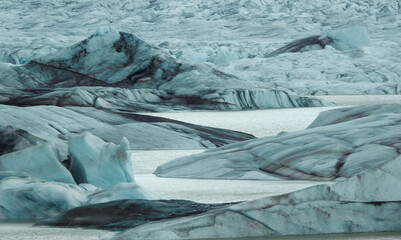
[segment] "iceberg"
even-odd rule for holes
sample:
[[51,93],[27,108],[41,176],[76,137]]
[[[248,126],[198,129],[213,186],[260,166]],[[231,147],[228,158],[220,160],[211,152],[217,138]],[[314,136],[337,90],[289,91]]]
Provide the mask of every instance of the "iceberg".
[[203,178],[238,179],[272,179],[335,180],[342,180],[374,168],[383,163],[391,160],[399,156],[399,143],[401,139],[397,134],[400,130],[401,106],[394,103],[394,105],[376,105],[337,109],[321,113],[308,129],[295,132],[230,144],[198,154],[173,160],[160,166],[156,169],[155,174],[162,177]]
[[[254,138],[252,135],[224,129],[213,128],[195,125],[173,120],[143,115],[125,111],[115,110],[103,110],[94,108],[78,107],[38,106],[23,107],[0,105],[0,128],[4,128],[4,134],[2,139],[6,140],[1,151],[13,151],[38,143],[50,142],[55,144],[59,150],[62,160],[66,159],[68,154],[67,143],[68,139],[76,135],[87,131],[109,142],[119,144],[123,135],[127,138],[131,144],[131,149],[140,149],[144,150],[157,149],[200,149],[217,147],[229,143],[246,140]],[[16,130],[11,130],[10,126]]]
[[45,181],[34,179],[29,177],[25,178],[19,177],[8,177],[0,180],[0,219],[30,219],[43,218],[57,215],[64,211],[80,206],[87,201],[87,192],[74,184],[66,184],[61,182]]
[[133,172],[131,158],[129,152],[129,143],[127,139],[123,138],[119,146],[112,143],[107,143],[98,137],[86,132],[80,135],[70,138],[68,142],[69,153],[71,158],[70,166],[69,169],[77,184],[88,183],[103,189],[111,187],[118,183],[129,182],[134,182]]
[[25,172],[34,178],[47,181],[54,181],[72,184],[76,184],[70,173],[61,163],[60,157],[57,149],[54,145],[49,143],[46,143],[38,146],[35,146],[11,153],[0,156],[0,171],[8,171]]
[[108,143],[89,133],[85,133],[74,137],[69,140],[69,152],[70,160],[66,161],[65,166],[61,164],[57,148],[51,142],[27,148],[0,156],[0,219],[32,219],[49,217],[79,206],[125,199],[159,200],[163,197],[140,186],[134,182],[134,178],[129,150],[129,141],[124,138],[119,145]]
[[92,188],[87,190],[88,186],[72,184],[68,184],[61,182],[39,180],[17,172],[0,172],[0,220],[9,219],[40,219],[54,217],[62,213],[74,208],[86,205],[98,203],[103,203],[115,200],[135,200],[139,199],[148,200],[161,200],[160,196],[134,183],[120,183],[108,189],[100,189]]
[[401,109],[399,104],[376,104],[372,105],[364,105],[356,107],[352,107],[339,109],[335,109],[326,111],[320,113],[316,119],[307,128],[311,128],[331,125],[344,122],[366,117],[378,114],[388,113],[392,113],[396,114],[401,113]]
[[94,204],[103,203],[120,200],[129,199],[155,200],[164,199],[159,195],[142,187],[134,182],[120,182],[107,189],[97,191],[93,193],[88,196],[89,200],[86,204]]
[[248,201],[197,216],[192,216],[165,221],[148,223],[123,232],[109,239],[182,239],[256,237],[315,234],[366,232],[395,231],[401,231],[401,223],[397,220],[401,207],[400,191],[398,182],[400,181],[399,173],[401,165],[401,158],[398,157],[366,172],[339,183],[328,185],[319,185],[287,194]]

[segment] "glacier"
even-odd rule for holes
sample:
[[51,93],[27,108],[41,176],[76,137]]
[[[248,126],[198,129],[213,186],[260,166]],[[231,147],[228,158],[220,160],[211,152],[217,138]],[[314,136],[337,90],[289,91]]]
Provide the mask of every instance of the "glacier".
[[[400,62],[399,50],[401,45],[399,28],[401,7],[397,0],[384,1],[376,0],[369,1],[343,0],[332,2],[289,0],[280,1],[266,0],[238,0],[205,2],[197,0],[168,2],[158,1],[135,2],[127,0],[117,2],[110,0],[95,3],[91,0],[72,2],[66,0],[24,1],[17,1],[5,1],[0,7],[2,27],[2,43],[0,47],[0,59],[11,64],[26,64],[30,61],[64,49],[86,38],[89,34],[106,35],[110,26],[127,33],[134,33],[140,38],[152,45],[165,49],[178,59],[185,62],[211,64],[220,71],[234,75],[246,80],[253,80],[289,89],[299,94],[323,95],[330,94],[399,94]],[[346,50],[338,50],[328,45],[324,49],[283,54],[272,58],[266,58],[269,54],[291,42],[313,36],[335,36],[358,47]],[[363,28],[370,40],[368,45],[362,43],[360,36],[365,35],[360,31],[346,31],[356,27]]]
[[46,142],[43,139],[39,138],[32,134],[24,130],[20,129],[15,129],[14,127],[10,126],[5,126],[0,128],[0,156],[9,153],[20,150]]
[[275,136],[265,137],[227,145],[198,154],[175,159],[160,166],[156,169],[155,174],[161,177],[239,179],[256,179],[267,180],[290,179],[317,180],[342,180],[376,167],[381,164],[399,156],[399,145],[400,137],[396,134],[400,131],[401,107],[397,104],[369,105],[329,110],[320,114],[308,129],[289,133],[282,133]]
[[281,54],[288,53],[303,52],[313,50],[320,50],[325,48],[328,46],[340,51],[345,51],[355,49],[360,49],[367,46],[370,46],[370,42],[369,38],[365,29],[361,27],[352,27],[354,28],[346,29],[341,31],[330,33],[326,35],[320,36],[313,36],[298,40],[290,43],[270,53],[265,57],[273,57],[277,56]]

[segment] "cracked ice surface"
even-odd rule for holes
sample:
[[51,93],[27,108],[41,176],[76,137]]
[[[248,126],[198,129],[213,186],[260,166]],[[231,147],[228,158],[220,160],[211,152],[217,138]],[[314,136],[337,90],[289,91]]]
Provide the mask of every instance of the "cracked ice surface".
[[[211,62],[225,72],[287,88],[304,94],[399,94],[401,33],[400,29],[401,9],[399,1],[373,1],[342,0],[333,2],[309,0],[258,1],[254,0],[206,1],[197,0],[168,2],[160,1],[138,2],[125,0],[116,2],[109,0],[95,3],[91,0],[75,2],[64,0],[56,1],[48,0],[42,1],[31,0],[27,1],[2,1],[0,19],[2,23],[2,43],[0,47],[4,62],[22,63],[53,50],[61,49],[87,37],[87,32],[95,32],[99,27],[113,26],[118,30],[136,34],[144,40],[169,50],[179,59],[191,62]],[[271,58],[265,58],[268,54],[292,41],[315,35],[331,35],[359,25],[365,29],[370,40],[370,46],[344,51],[339,51],[327,45],[324,49],[292,53],[288,53]]]

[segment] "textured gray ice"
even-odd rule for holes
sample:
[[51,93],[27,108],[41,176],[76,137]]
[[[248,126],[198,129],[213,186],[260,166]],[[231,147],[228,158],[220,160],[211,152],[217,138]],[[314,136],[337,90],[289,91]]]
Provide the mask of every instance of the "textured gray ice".
[[129,141],[124,138],[119,146],[112,143],[106,143],[101,139],[89,133],[84,133],[69,140],[69,152],[71,162],[63,166],[57,149],[54,145],[47,143],[3,155],[0,158],[0,219],[33,219],[54,216],[66,210],[86,204],[99,203],[124,199],[160,199],[160,196],[142,187],[135,183],[132,167],[132,160],[129,153]]
[[390,105],[372,105],[330,110],[321,113],[308,129],[289,133],[280,133],[275,136],[261,138],[233,144],[226,145],[220,148],[202,153],[173,160],[158,167],[155,172],[158,176],[169,177],[200,178],[245,179],[301,179],[330,180],[348,178],[372,168],[399,156],[399,136],[401,116],[401,106],[397,104]]
[[[109,0],[98,2],[91,0],[73,2],[65,0],[55,1],[50,0],[40,1],[33,0],[25,1],[3,1],[0,7],[2,27],[2,43],[0,47],[4,61],[21,63],[50,51],[64,48],[86,38],[88,33],[94,33],[99,27],[112,26],[119,30],[136,34],[146,41],[169,50],[179,59],[196,63],[208,62],[228,73],[288,88],[300,93],[313,94],[378,94],[399,92],[401,37],[400,39],[401,6],[398,0],[347,1],[285,0],[281,1],[261,0],[202,1],[198,0],[166,2],[162,1],[115,1]],[[340,52],[329,46],[325,49],[285,54],[271,58],[265,58],[268,54],[292,41],[314,35],[334,36],[339,32],[357,26],[364,27],[370,39],[370,46]]]
[[112,239],[184,239],[217,238],[252,237],[291,235],[364,232],[387,231],[400,231],[401,227],[398,217],[401,208],[399,187],[401,163],[401,158],[398,157],[368,171],[342,182],[331,185],[320,185],[282,195],[262,198],[238,204],[216,212],[210,212],[199,216],[182,218],[170,221],[149,223],[124,232]]

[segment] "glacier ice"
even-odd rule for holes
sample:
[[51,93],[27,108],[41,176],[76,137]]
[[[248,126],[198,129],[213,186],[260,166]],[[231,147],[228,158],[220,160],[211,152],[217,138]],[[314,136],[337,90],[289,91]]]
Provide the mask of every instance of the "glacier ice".
[[162,177],[245,179],[305,179],[330,180],[348,178],[373,168],[399,156],[399,143],[400,139],[397,134],[400,130],[401,112],[400,105],[396,104],[388,105],[378,105],[360,106],[349,108],[336,109],[321,113],[308,129],[290,133],[280,134],[276,136],[267,137],[226,145],[217,149],[211,150],[195,155],[175,159],[160,166],[156,169],[155,174]]
[[161,196],[142,187],[134,182],[122,182],[116,184],[109,188],[102,190],[97,191],[89,195],[89,200],[86,204],[93,204],[102,203],[120,200],[129,199],[135,199],[158,200],[163,198]]
[[134,199],[157,200],[162,198],[160,196],[134,183],[126,183],[118,184],[108,189],[93,189],[87,190],[83,185],[68,184],[60,182],[39,180],[34,178],[17,173],[5,172],[8,176],[2,179],[3,172],[0,172],[0,219],[38,219],[42,218],[53,217],[61,213],[76,207],[96,203],[101,203],[114,200],[129,199]]
[[76,184],[70,173],[61,163],[59,153],[57,149],[54,145],[49,143],[46,143],[41,145],[28,148],[18,151],[10,153],[0,156],[0,171],[10,171],[25,172],[34,178],[43,180],[48,181],[54,181],[72,184]]
[[[0,103],[15,105],[33,105],[84,106],[110,109],[119,107],[132,111],[157,109],[159,105],[166,108],[238,110],[249,109],[318,106],[330,105],[330,103],[318,99],[300,96],[288,90],[247,78],[240,78],[232,74],[228,74],[207,63],[192,63],[177,60],[170,52],[147,43],[135,35],[118,31],[113,28],[107,28],[103,27],[90,37],[76,44],[34,59],[23,65],[4,65],[4,76],[0,78],[1,84],[7,88],[15,88],[21,91],[11,91],[3,90],[9,97]],[[217,61],[227,62],[231,57],[222,53],[215,56]],[[125,99],[123,94],[130,94],[135,99]],[[240,97],[247,94],[246,98]]]
[[12,152],[24,149],[33,146],[38,145],[45,142],[45,141],[21,129],[16,129],[11,126],[6,126],[1,128],[0,129],[0,155],[6,154]]
[[30,174],[26,173],[28,172],[11,171],[0,171],[0,180],[11,177],[26,178],[30,177]]
[[67,184],[59,182],[47,181],[42,181],[31,178],[9,177],[0,180],[0,205],[2,206],[0,209],[0,219],[27,219],[44,218],[50,216],[54,216],[62,212],[72,208],[77,207],[83,204],[87,201],[87,193],[75,184]]
[[371,45],[370,42],[368,35],[365,29],[361,27],[354,27],[354,28],[342,30],[337,32],[328,34],[328,37],[332,38],[334,40],[333,47],[340,50],[349,50],[357,48],[366,47]]
[[85,133],[74,137],[69,140],[69,153],[72,161],[63,167],[56,147],[50,143],[30,147],[0,156],[0,219],[33,219],[54,216],[69,209],[87,204],[100,203],[124,199],[142,199],[153,200],[162,199],[159,195],[144,188],[135,183],[129,151],[129,141],[124,138],[119,145],[108,143],[89,133]]
[[71,158],[71,162],[69,168],[77,184],[86,183],[92,184],[100,188],[109,188],[118,183],[127,182],[134,182],[133,172],[131,158],[129,152],[129,143],[127,139],[123,138],[119,146],[112,143],[107,143],[98,137],[87,132],[84,133],[70,138],[68,144],[69,154]]
[[325,111],[320,113],[316,119],[312,122],[308,128],[321,127],[353,120],[366,117],[373,115],[385,113],[401,113],[401,109],[398,104],[374,104],[372,105],[364,105],[356,107],[345,108]]
[[333,33],[329,33],[325,35],[319,36],[313,36],[294,41],[270,53],[265,57],[274,57],[286,53],[302,52],[310,50],[316,50],[328,48],[332,47],[337,50],[344,51],[370,46],[370,42],[369,38],[365,29],[361,27],[353,27],[353,28],[341,30]]
[[226,238],[243,237],[264,237],[271,236],[363,232],[394,231],[401,230],[401,225],[398,219],[398,214],[401,208],[399,185],[400,178],[399,174],[401,158],[398,157],[372,169],[342,182],[330,185],[319,185],[282,195],[257,199],[234,205],[217,211],[212,211],[201,215],[181,218],[168,221],[148,223],[121,233],[110,239],[163,239],[167,238],[172,239]]
[[186,216],[200,214],[210,210],[230,205],[231,204],[203,204],[185,200],[157,200],[157,201],[138,199],[134,200],[130,199],[126,199],[97,204],[93,204],[77,207],[55,217],[43,220],[35,224],[52,226],[85,227],[118,230],[125,230],[149,222],[164,219],[171,219]]
[[[222,129],[212,128],[194,125],[172,120],[142,115],[123,111],[113,110],[102,110],[93,108],[81,107],[36,106],[28,107],[20,107],[4,105],[0,105],[0,128],[5,129],[5,134],[10,126],[16,129],[16,135],[11,132],[8,138],[2,134],[4,140],[8,139],[7,146],[3,145],[3,150],[12,148],[21,149],[26,144],[47,141],[56,144],[60,152],[62,159],[66,159],[68,150],[66,141],[73,136],[88,131],[111,143],[119,144],[123,135],[130,141],[132,149],[175,149],[179,148],[194,149],[199,149],[220,146],[229,143],[251,139],[255,137],[248,134]],[[11,146],[13,142],[18,145]],[[21,143],[14,142],[21,141]]]
[[[72,3],[66,0],[55,2],[51,0],[24,2],[19,0],[5,2],[0,8],[0,17],[4,28],[0,50],[0,59],[12,63],[26,63],[33,59],[62,50],[86,38],[89,33],[97,33],[102,36],[112,36],[110,29],[114,28],[127,33],[133,32],[146,42],[169,51],[180,61],[201,63],[208,62],[224,72],[232,74],[246,80],[255,80],[290,89],[299,94],[399,94],[400,56],[399,24],[401,20],[399,1],[395,0],[384,1],[378,0],[369,1],[343,0],[332,2],[309,0],[303,1],[297,0],[281,1],[265,0],[210,2],[201,2],[197,0],[168,2],[157,1],[138,3],[127,0],[117,2],[109,0],[94,4],[92,0],[88,0]],[[345,35],[352,36],[352,43],[357,42],[354,35],[363,36],[363,32],[354,31],[350,34],[344,33],[344,29],[353,29],[356,25],[365,28],[371,44],[360,49],[352,49],[344,51],[335,51],[329,48],[322,51],[314,51],[286,54],[273,58],[264,58],[272,51],[292,41],[310,36],[342,36],[344,41],[349,42]],[[44,16],[43,12],[53,13]],[[305,74],[292,74],[293,71]]]

